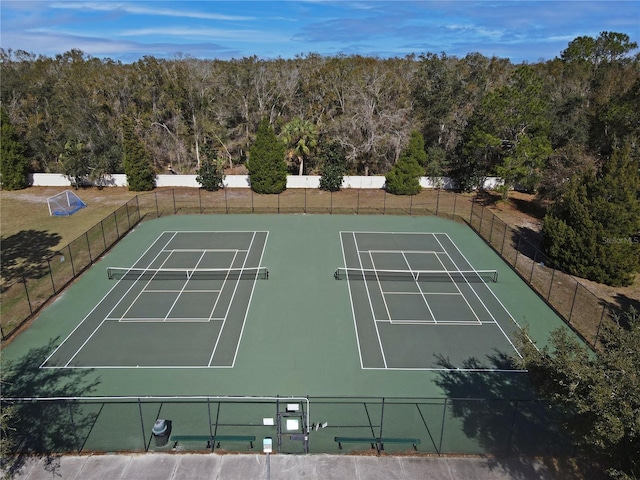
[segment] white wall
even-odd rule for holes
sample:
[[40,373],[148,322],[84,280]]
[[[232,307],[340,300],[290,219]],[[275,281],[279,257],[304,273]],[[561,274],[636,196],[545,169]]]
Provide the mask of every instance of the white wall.
[[[375,189],[383,189],[385,182],[385,176],[345,176],[343,179],[342,188]],[[196,175],[156,175],[156,187],[188,187],[199,188],[200,184],[196,183]],[[35,186],[71,186],[70,182],[66,176],[58,174],[35,173],[30,175],[30,185]],[[287,176],[287,188],[293,189],[298,188],[319,188],[320,176]],[[451,178],[445,177],[437,178],[421,177],[420,183],[423,188],[438,188],[451,189],[455,188],[455,184]],[[249,175],[227,175],[224,182],[225,186],[231,188],[250,188]],[[127,186],[125,174],[115,174],[103,180],[99,186]],[[502,180],[496,177],[487,177],[483,188],[492,189],[501,184]]]

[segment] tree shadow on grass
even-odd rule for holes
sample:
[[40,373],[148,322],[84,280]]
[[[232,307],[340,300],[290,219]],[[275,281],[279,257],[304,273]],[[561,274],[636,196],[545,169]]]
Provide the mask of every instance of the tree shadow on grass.
[[439,365],[450,370],[441,372],[436,382],[449,398],[447,415],[451,422],[461,422],[463,436],[462,445],[472,441],[483,452],[491,456],[490,466],[509,472],[511,479],[527,479],[540,478],[540,473],[532,457],[549,455],[565,457],[573,453],[572,443],[563,430],[561,412],[553,408],[545,401],[538,399],[524,372],[518,373],[512,359],[503,353],[496,352],[488,358],[496,372],[469,371],[483,367],[480,361],[473,357],[464,361],[463,370],[458,370],[444,356],[438,359]]
[[45,459],[48,470],[54,473],[59,469],[59,454],[67,452],[78,452],[82,450],[83,438],[90,430],[97,416],[93,413],[83,412],[80,403],[66,400],[28,401],[12,401],[17,398],[70,397],[88,396],[93,392],[99,383],[90,369],[41,368],[39,367],[59,342],[54,338],[45,346],[34,348],[17,360],[2,363],[2,406],[5,413],[10,412],[6,421],[6,437],[7,455],[2,460],[2,470],[10,477],[19,473],[28,458],[38,456]]
[[2,239],[2,249],[1,266],[2,282],[0,286],[2,289],[25,276],[32,278],[40,278],[48,273],[48,268],[44,259],[52,253],[52,249],[58,245],[61,239],[61,235],[35,230],[25,230]]

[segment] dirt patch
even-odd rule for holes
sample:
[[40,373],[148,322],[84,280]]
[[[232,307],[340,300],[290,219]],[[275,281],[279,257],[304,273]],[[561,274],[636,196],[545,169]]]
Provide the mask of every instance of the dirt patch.
[[[500,195],[490,192],[481,194],[481,202],[489,209],[510,226],[520,231],[528,240],[541,249],[543,219],[548,205],[541,202],[533,195],[519,192],[510,193],[509,199],[505,201],[501,199]],[[627,287],[613,287],[577,277],[578,281],[590,291],[613,307],[620,309],[626,309],[631,305],[640,311],[640,273],[636,275],[634,283]]]

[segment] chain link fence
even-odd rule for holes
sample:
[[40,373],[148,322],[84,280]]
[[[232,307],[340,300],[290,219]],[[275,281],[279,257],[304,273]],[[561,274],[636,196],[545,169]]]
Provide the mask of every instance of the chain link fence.
[[[276,453],[366,453],[371,454],[390,453],[509,455],[568,455],[574,452],[572,443],[562,431],[562,415],[543,401],[531,400],[456,398],[321,397],[96,397],[3,399],[16,413],[13,418],[23,422],[15,425],[14,450],[24,454],[59,453],[175,451],[246,452],[260,449],[263,438],[272,438]],[[161,419],[167,427],[160,438],[153,429]]]
[[435,215],[468,223],[589,345],[596,349],[602,325],[610,314],[605,302],[596,296],[577,280],[556,267],[525,234],[509,226],[486,207],[476,202],[474,196],[454,193],[449,191],[426,189],[414,196],[399,196],[388,194],[385,190],[347,189],[336,192],[328,192],[316,189],[290,189],[278,195],[258,195],[248,188],[224,189],[214,192],[190,188],[176,189],[157,189],[151,192],[139,194],[67,246],[32,268],[33,276],[24,276],[17,282],[3,287],[1,294],[2,299],[0,329],[3,341],[12,337],[26,321],[39,311],[46,302],[56,295],[124,236],[141,220],[177,214],[305,213],[334,214]]

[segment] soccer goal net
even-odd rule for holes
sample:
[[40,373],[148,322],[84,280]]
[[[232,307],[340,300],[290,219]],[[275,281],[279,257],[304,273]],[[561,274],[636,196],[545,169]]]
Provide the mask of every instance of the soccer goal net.
[[46,199],[47,201],[50,215],[55,216],[67,216],[71,215],[82,208],[86,207],[86,205],[74,192],[67,190]]

